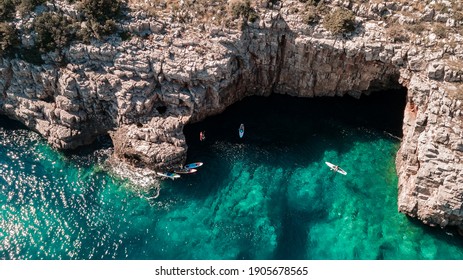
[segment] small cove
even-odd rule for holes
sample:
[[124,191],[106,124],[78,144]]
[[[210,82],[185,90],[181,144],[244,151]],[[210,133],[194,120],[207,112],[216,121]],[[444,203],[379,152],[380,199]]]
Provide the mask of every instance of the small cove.
[[[186,127],[185,132],[189,148],[188,162],[201,161],[205,163],[194,175],[185,175],[177,181],[164,180],[161,184],[160,197],[149,200],[150,194],[134,191],[125,182],[111,177],[97,168],[100,150],[70,156],[52,149],[42,138],[5,118],[0,119],[1,150],[0,155],[0,258],[5,259],[383,259],[463,259],[463,241],[451,232],[428,227],[397,212],[397,179],[394,162],[399,143],[391,134],[400,137],[405,97],[405,92],[381,92],[358,100],[348,97],[301,99],[287,96],[249,97],[233,105],[223,113]],[[347,176],[332,173],[325,164],[325,160],[336,163],[348,172]],[[244,123],[246,130],[243,139],[238,138],[239,123]],[[199,131],[206,131],[206,141],[199,141]]]

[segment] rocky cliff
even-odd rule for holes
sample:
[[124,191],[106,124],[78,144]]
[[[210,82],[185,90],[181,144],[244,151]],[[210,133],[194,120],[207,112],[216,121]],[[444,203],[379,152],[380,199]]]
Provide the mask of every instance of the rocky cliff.
[[[337,6],[346,8],[355,12],[356,31],[342,35],[333,35],[321,24],[306,24],[307,3],[287,0],[283,2],[270,1],[254,4],[259,18],[253,22],[239,18],[226,25],[219,25],[213,22],[176,22],[170,13],[154,18],[142,11],[131,12],[120,28],[134,35],[128,41],[115,37],[103,42],[94,41],[90,44],[74,43],[63,51],[66,63],[57,63],[56,52],[43,55],[44,64],[35,65],[16,58],[3,58],[0,62],[1,112],[24,123],[47,138],[50,144],[59,149],[68,149],[92,142],[99,135],[109,133],[114,143],[113,165],[124,164],[131,168],[159,170],[172,168],[185,160],[187,147],[182,130],[185,124],[198,121],[223,111],[227,106],[249,95],[287,94],[304,97],[329,96],[349,94],[356,97],[368,91],[404,86],[408,88],[408,98],[403,127],[404,136],[397,158],[397,169],[399,176],[399,210],[433,225],[463,225],[463,166],[459,159],[463,153],[461,97],[462,93],[461,36],[453,33],[443,40],[431,31],[403,40],[408,31],[404,29],[398,34],[384,18],[388,16],[391,22],[400,26],[413,23],[408,14],[417,7],[392,2],[373,4],[350,1],[322,1],[330,9]],[[420,21],[431,24],[435,22],[455,28],[460,24],[432,5],[425,5],[419,14]],[[45,6],[47,10],[73,11],[57,0],[58,5]]]
[[416,74],[407,82],[408,88],[408,99],[404,119],[404,137],[396,161],[399,178],[399,211],[418,218],[431,225],[438,225],[442,226],[451,225],[461,226],[463,222],[463,164],[462,159],[463,153],[462,130],[463,124],[461,100],[456,99],[451,96],[454,92],[460,91],[457,85],[432,81],[427,76]]

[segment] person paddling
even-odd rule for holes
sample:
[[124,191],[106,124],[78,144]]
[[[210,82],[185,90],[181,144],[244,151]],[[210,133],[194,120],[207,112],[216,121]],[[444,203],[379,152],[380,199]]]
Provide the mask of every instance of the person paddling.
[[200,134],[200,141],[204,141],[206,139],[205,136],[205,131],[201,131]]

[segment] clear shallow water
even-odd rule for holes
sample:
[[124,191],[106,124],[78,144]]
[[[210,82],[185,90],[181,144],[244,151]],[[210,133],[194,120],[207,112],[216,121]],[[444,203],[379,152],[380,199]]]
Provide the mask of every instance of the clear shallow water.
[[[185,128],[189,149],[188,160],[206,162],[196,174],[161,183],[160,197],[149,200],[153,193],[133,189],[125,182],[112,178],[98,168],[98,162],[105,150],[82,149],[70,156],[56,152],[34,133],[18,128],[16,122],[0,119],[0,258],[5,259],[463,259],[463,241],[452,232],[426,227],[397,212],[397,179],[393,159],[400,143],[383,131],[399,135],[404,95],[390,94],[388,99],[384,94],[357,100],[341,98],[303,100],[287,97],[249,98],[233,106],[223,114]],[[338,164],[348,172],[347,176],[332,173],[325,164],[325,160]],[[244,139],[238,139],[238,128],[242,121],[246,127]],[[200,130],[206,130],[206,142],[198,141]]]

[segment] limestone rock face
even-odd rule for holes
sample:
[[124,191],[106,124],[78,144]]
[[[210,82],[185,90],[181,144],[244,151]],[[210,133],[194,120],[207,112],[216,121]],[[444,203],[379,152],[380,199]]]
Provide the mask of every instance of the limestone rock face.
[[459,226],[463,224],[463,211],[462,207],[463,197],[463,129],[462,102],[447,95],[453,90],[445,87],[453,86],[430,81],[425,75],[413,75],[408,86],[408,101],[404,116],[404,135],[402,144],[397,156],[397,168],[399,176],[399,210],[411,216],[418,217],[427,224],[444,226],[449,225],[455,225]]
[[[104,42],[93,42],[87,45],[76,42],[62,51],[65,59],[57,63],[57,53],[42,55],[45,63],[39,66],[14,58],[0,58],[0,112],[22,122],[42,135],[57,149],[71,149],[91,142],[99,135],[109,133],[114,143],[114,153],[111,160],[139,169],[161,170],[174,168],[185,161],[187,147],[183,131],[184,125],[221,112],[229,105],[250,95],[288,94],[303,97],[330,96],[347,94],[357,97],[368,91],[406,86],[409,91],[403,126],[404,138],[396,160],[399,179],[399,210],[429,224],[463,226],[463,178],[461,158],[463,151],[463,132],[461,100],[463,96],[461,63],[463,52],[461,36],[453,36],[452,40],[442,41],[433,32],[404,41],[389,37],[388,25],[381,20],[388,15],[392,22],[411,24],[415,22],[413,6],[397,2],[374,3],[357,3],[349,1],[324,1],[329,4],[347,7],[356,13],[357,32],[335,37],[320,25],[307,25],[299,12],[307,7],[298,0],[288,0],[268,8],[263,1],[259,7],[259,19],[252,23],[237,19],[233,23],[242,29],[215,25],[208,22],[196,25],[175,22],[174,17],[152,18],[143,12],[132,13],[119,28],[134,35],[129,40],[113,37]],[[428,23],[438,22],[457,27],[459,23],[428,4],[418,18]],[[75,17],[81,16],[62,0],[45,7]]]
[[186,159],[186,149],[185,138],[182,132],[184,121],[175,116],[157,117],[151,119],[148,123],[142,124],[140,123],[128,125],[122,125],[114,132],[110,133],[114,146],[115,154],[118,160],[124,160],[138,168],[165,169],[171,169],[178,168],[178,164]]

